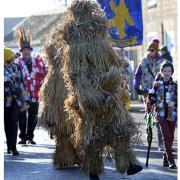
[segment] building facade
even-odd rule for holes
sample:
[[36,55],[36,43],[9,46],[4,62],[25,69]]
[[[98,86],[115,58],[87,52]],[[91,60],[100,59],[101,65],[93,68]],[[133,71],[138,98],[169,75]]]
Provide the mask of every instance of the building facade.
[[146,51],[147,43],[155,36],[159,38],[161,46],[162,45],[166,45],[172,56],[175,67],[175,71],[177,72],[177,68],[176,70],[177,65],[178,53],[177,55],[178,50],[178,46],[177,41],[178,37],[177,28],[177,0],[145,0],[147,1],[143,1],[143,11],[144,31],[144,37],[143,52],[145,52]]

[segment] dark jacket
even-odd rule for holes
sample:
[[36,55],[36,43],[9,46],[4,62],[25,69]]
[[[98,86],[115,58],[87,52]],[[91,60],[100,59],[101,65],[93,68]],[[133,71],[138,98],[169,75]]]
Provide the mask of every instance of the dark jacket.
[[161,57],[162,57],[162,58],[167,60],[171,62],[173,61],[172,57],[169,52],[164,53]]

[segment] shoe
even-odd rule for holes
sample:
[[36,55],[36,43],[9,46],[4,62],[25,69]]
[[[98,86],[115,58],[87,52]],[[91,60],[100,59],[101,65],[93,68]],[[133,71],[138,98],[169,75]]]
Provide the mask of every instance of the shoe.
[[162,147],[158,147],[158,151],[164,151],[164,148]]
[[171,169],[177,169],[177,168],[176,164],[170,164],[169,167]]
[[16,149],[11,151],[13,156],[19,155],[19,153]]
[[28,140],[28,144],[36,144],[36,142],[31,139],[32,140]]
[[98,175],[89,175],[89,179],[92,180],[100,180],[100,179]]
[[169,163],[169,168],[172,169],[177,169],[177,167],[174,160],[171,160]]
[[22,139],[22,140],[17,143],[19,144],[26,144],[26,140],[24,139]]
[[132,165],[132,163],[129,167],[129,169],[127,171],[127,175],[132,175],[137,173],[141,171],[142,171],[143,167],[140,165],[136,164]]

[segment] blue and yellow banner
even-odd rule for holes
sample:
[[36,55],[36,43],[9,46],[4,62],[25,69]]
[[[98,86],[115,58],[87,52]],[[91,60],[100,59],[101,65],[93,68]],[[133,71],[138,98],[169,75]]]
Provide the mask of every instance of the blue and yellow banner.
[[114,46],[122,47],[133,46],[141,45],[143,40],[143,32],[142,11],[142,7],[141,0],[97,0],[100,4],[103,10],[104,9],[105,10],[107,18],[109,21],[109,33],[112,38],[112,42]]

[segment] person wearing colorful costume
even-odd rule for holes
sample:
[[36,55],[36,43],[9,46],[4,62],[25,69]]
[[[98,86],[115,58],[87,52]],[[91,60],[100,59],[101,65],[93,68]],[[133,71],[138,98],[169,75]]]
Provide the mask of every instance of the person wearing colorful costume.
[[22,72],[20,68],[17,64],[14,63],[14,59],[15,53],[12,49],[8,48],[4,48],[4,121],[5,131],[7,142],[7,152],[8,154],[12,153],[14,155],[19,155],[19,151],[18,153],[16,146],[17,138],[18,127],[18,123],[20,112],[20,111],[24,109],[28,109],[29,105],[29,100],[30,100],[24,84]]
[[[37,124],[37,119],[39,104],[39,99],[38,95],[40,88],[47,73],[47,69],[43,60],[40,56],[34,57],[30,56],[33,49],[30,44],[31,37],[29,32],[26,28],[21,26],[18,30],[19,46],[21,54],[21,58],[20,56],[16,61],[16,62],[21,68],[23,75],[23,77],[26,87],[31,99],[30,106],[28,110],[29,111],[22,111],[20,115],[19,124],[20,132],[19,136],[22,140],[18,143],[21,144],[26,144],[26,140],[27,142],[32,144],[36,144],[34,140],[33,141],[34,135],[34,131]],[[28,121],[26,120],[27,118],[26,114],[28,113]]]
[[172,77],[173,71],[174,73],[174,68],[171,62],[167,61],[166,61],[161,64],[161,70],[160,68],[161,73],[161,77],[154,83],[153,88],[149,90],[149,94],[147,102],[150,111],[154,105],[155,110],[155,116],[157,121],[159,122],[164,141],[164,147],[165,151],[163,157],[163,166],[168,167],[170,167],[170,169],[177,169],[172,152],[172,148],[174,137],[175,128],[177,121],[177,84],[173,81]]

